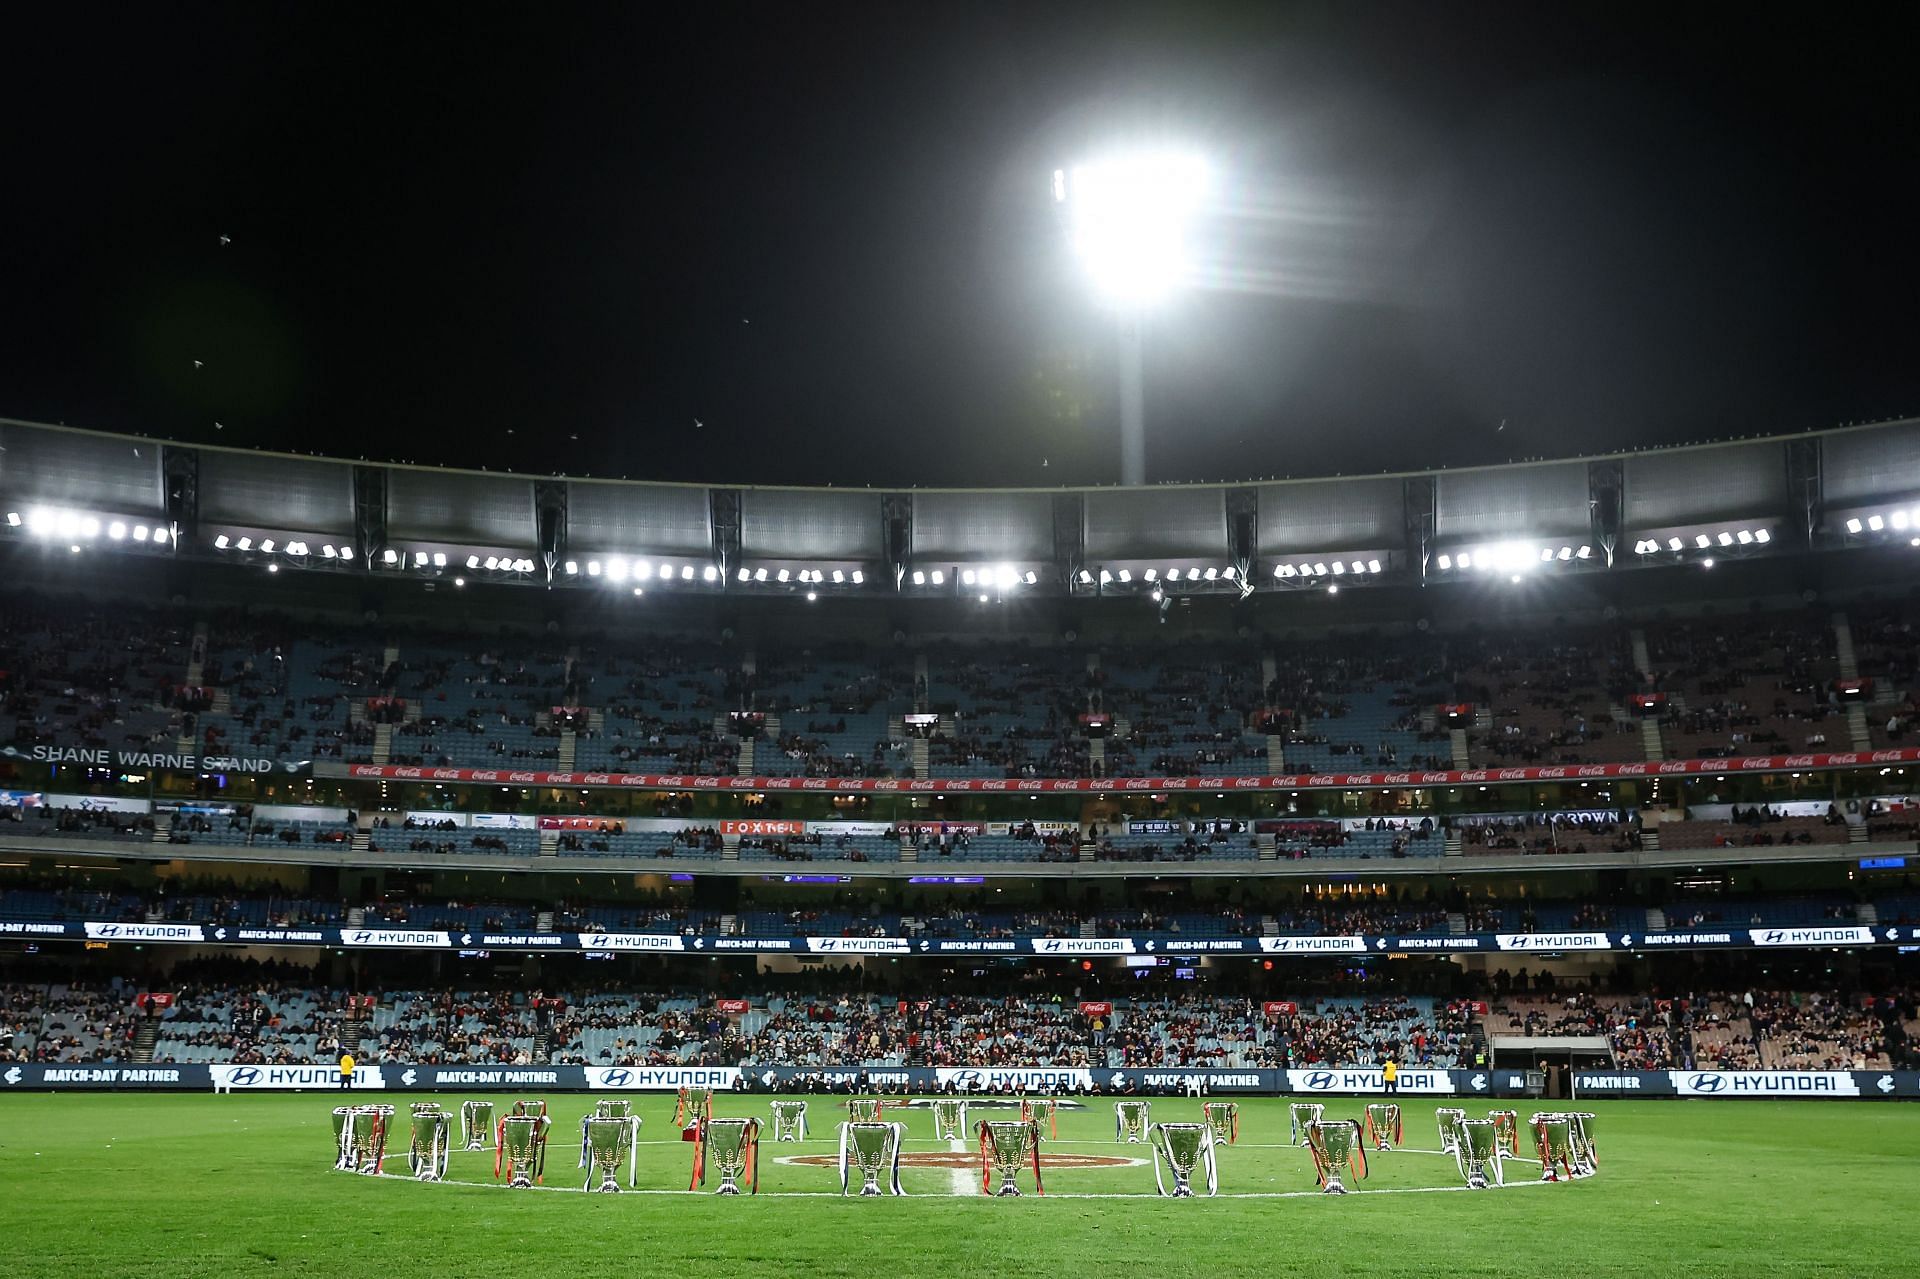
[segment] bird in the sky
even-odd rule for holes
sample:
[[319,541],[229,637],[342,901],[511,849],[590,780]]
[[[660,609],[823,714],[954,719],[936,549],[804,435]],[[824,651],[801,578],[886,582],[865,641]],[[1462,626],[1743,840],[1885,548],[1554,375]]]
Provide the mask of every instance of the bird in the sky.
[[703,421],[696,417],[694,420],[694,425],[696,429],[703,429],[704,425]]
[[230,245],[231,241],[231,237],[224,234],[218,236],[218,243],[224,247]]
[[203,361],[196,359],[192,361],[194,368],[199,369],[203,367]]

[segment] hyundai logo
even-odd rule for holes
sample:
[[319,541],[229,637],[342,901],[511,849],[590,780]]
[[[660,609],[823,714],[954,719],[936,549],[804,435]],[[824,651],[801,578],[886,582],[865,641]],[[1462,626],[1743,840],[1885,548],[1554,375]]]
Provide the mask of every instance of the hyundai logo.
[[1305,1086],[1312,1090],[1324,1090],[1332,1088],[1335,1082],[1335,1076],[1331,1071],[1317,1070],[1308,1074],[1305,1079]]
[[120,930],[118,926],[113,924],[104,924],[98,930],[100,937],[112,937],[117,936]]
[[1784,934],[1781,930],[1775,929],[1768,929],[1763,936],[1763,941],[1769,944],[1778,943],[1784,938]]
[[257,1067],[245,1066],[234,1070],[230,1078],[230,1086],[237,1087],[251,1087],[259,1081],[260,1073]]
[[1724,1089],[1726,1085],[1726,1080],[1724,1076],[1716,1073],[1701,1072],[1693,1075],[1689,1081],[1689,1087],[1696,1092],[1707,1093],[1715,1093]]
[[983,1078],[978,1070],[966,1070],[955,1073],[952,1077],[953,1084],[970,1088],[979,1085]]
[[355,932],[351,935],[350,944],[364,944],[370,941],[372,935],[371,931],[361,930]]
[[630,1083],[632,1078],[631,1072],[626,1069],[612,1069],[604,1072],[602,1076],[603,1087],[624,1087]]

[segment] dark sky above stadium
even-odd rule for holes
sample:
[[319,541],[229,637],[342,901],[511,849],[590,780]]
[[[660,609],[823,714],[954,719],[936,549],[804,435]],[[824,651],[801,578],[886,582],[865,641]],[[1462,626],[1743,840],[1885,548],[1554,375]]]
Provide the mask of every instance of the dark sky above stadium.
[[1113,328],[1074,272],[1049,192],[1053,167],[1129,138],[1178,138],[1210,157],[1220,194],[1200,229],[1210,286],[1156,314],[1148,334],[1149,470],[1157,480],[1373,471],[1680,442],[1920,413],[1913,282],[1920,274],[1911,48],[1897,6],[1795,16],[1726,6],[1311,4],[744,6],[39,6],[10,13],[0,259],[0,414],[221,443],[528,470],[743,482],[882,484],[1109,482],[1117,476]]

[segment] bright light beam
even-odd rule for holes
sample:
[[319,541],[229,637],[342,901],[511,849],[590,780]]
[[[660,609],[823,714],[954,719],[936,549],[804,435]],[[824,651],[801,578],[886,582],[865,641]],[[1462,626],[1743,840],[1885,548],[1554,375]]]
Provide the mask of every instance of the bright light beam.
[[1149,151],[1119,155],[1054,173],[1055,200],[1066,208],[1070,244],[1097,291],[1109,301],[1131,310],[1157,302],[1190,279],[1192,268],[1186,244],[1187,224],[1206,194],[1209,176],[1205,162],[1192,154],[1167,151]]

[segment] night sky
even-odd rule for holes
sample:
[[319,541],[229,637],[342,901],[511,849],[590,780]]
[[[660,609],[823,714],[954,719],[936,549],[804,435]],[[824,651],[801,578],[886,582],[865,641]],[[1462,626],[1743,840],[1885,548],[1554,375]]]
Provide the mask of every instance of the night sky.
[[0,415],[214,442],[520,470],[712,481],[861,485],[1106,483],[1118,475],[1113,326],[1074,271],[1048,188],[1052,168],[1119,141],[1173,138],[1209,156],[1220,197],[1199,228],[1207,283],[1155,315],[1147,335],[1149,471],[1158,480],[1365,472],[1723,438],[1918,413],[1915,74],[1901,9],[1802,11],[1725,7],[1426,4],[526,6],[517,20],[492,6],[36,6],[8,14],[0,242]]

